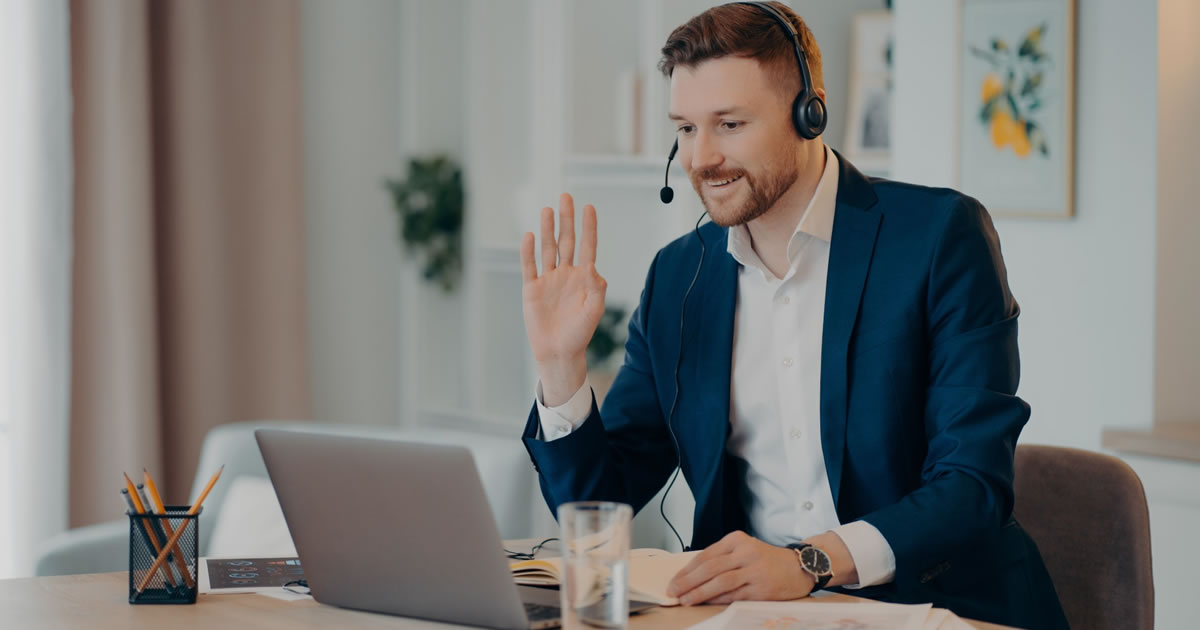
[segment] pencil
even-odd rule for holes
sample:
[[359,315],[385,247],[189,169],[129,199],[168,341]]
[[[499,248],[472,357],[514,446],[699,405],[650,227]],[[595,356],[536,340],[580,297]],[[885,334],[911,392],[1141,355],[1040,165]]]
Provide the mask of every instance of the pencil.
[[[139,499],[144,509],[144,513],[148,516],[152,515],[154,509],[143,484],[139,482],[136,486]],[[149,518],[150,522],[154,528],[157,539],[165,542],[169,536],[161,525],[160,519]],[[169,569],[173,568],[169,561],[174,558],[175,554],[171,553],[168,558],[168,562],[165,566]]]
[[[152,478],[146,469],[143,469],[144,475],[144,484],[155,511],[161,514],[165,514],[166,510]],[[195,584],[178,544],[169,546],[173,554],[176,567],[182,575],[189,588],[194,588]],[[169,539],[174,533],[169,517],[164,516],[160,521],[166,533],[165,537]]]
[[[188,528],[186,521],[183,526],[177,529],[165,545],[166,549],[160,551],[150,570],[136,589],[137,594],[142,593],[145,589],[155,571],[164,564],[170,548],[173,548]],[[188,511],[187,515],[194,515],[198,513],[204,500],[208,495],[223,471],[223,465],[212,477],[195,502]]]
[[[127,474],[123,473],[126,484],[127,495],[132,502],[134,510],[139,514],[144,514],[145,510],[138,496],[136,488]],[[161,554],[163,548],[159,546],[159,542],[149,518],[142,518],[143,529],[150,540],[151,546],[155,552]],[[153,576],[159,569],[159,566],[153,566],[146,574],[143,584],[147,584]],[[168,567],[164,572],[167,580],[172,587],[176,586],[175,579]],[[139,594],[145,588],[144,586],[138,590]]]
[[[134,504],[127,488],[121,488],[120,492],[126,504],[130,514],[137,514],[139,513]],[[141,533],[142,539],[147,548],[155,548],[155,546],[151,541],[149,531],[143,522],[140,527],[136,527]],[[173,587],[177,585],[168,571],[168,579]],[[132,525],[137,526],[136,521]]]

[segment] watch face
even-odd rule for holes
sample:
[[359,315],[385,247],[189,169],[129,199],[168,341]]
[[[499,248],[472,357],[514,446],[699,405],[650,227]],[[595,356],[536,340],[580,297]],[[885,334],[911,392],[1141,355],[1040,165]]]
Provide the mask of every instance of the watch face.
[[831,562],[827,554],[815,547],[810,546],[802,549],[800,553],[802,561],[806,569],[815,575],[821,576],[831,573]]

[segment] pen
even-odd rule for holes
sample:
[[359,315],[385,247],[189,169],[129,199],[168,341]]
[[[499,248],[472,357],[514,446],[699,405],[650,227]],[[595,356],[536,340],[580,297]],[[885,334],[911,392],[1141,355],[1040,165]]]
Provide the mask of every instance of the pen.
[[[152,514],[154,510],[153,504],[150,502],[143,484],[136,484],[136,489],[140,504],[145,514]],[[162,527],[159,519],[149,519],[149,523],[154,529],[156,537],[159,541],[163,541],[167,540],[167,536]]]

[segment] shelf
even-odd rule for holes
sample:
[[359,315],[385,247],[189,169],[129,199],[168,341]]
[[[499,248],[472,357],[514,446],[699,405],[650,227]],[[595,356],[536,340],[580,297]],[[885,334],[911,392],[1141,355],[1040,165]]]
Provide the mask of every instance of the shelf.
[[[644,186],[662,185],[666,164],[666,152],[661,157],[622,155],[591,154],[587,155],[576,154],[567,157],[564,170],[566,178],[570,183],[584,185],[615,185]],[[672,182],[687,180],[677,161],[673,162],[670,170]]]

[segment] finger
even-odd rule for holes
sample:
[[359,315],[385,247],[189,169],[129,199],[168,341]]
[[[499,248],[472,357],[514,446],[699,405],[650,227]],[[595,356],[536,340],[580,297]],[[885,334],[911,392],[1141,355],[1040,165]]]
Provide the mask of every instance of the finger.
[[595,207],[589,204],[583,208],[582,231],[580,237],[578,263],[582,266],[595,263],[597,248],[597,220]]
[[681,569],[679,573],[684,574],[692,571],[707,562],[718,556],[727,553],[714,544],[693,557],[690,562]]
[[748,573],[740,570],[734,570],[721,573],[680,597],[681,605],[689,606],[708,602],[717,597],[736,590],[748,583]]
[[575,243],[575,216],[573,200],[569,194],[563,194],[560,199],[559,235],[558,240],[558,264],[562,266],[573,266]]
[[735,550],[742,539],[746,537],[742,531],[736,531],[728,534],[696,555],[679,573],[683,573],[695,568],[704,563],[720,555],[727,554]]
[[541,225],[541,235],[542,243],[541,247],[542,259],[542,273],[545,274],[556,268],[557,249],[557,245],[554,232],[554,212],[552,208],[548,207],[542,208]]
[[733,590],[708,600],[706,603],[714,605],[726,605],[737,601],[762,599],[755,596],[752,584],[747,583]]
[[694,566],[690,570],[686,567],[674,577],[668,587],[668,595],[680,597],[687,596],[695,589],[727,572],[738,568],[737,559],[731,554],[716,554]]
[[534,254],[535,238],[532,232],[526,232],[522,238],[520,249],[520,259],[523,283],[537,279],[537,271],[536,260]]

